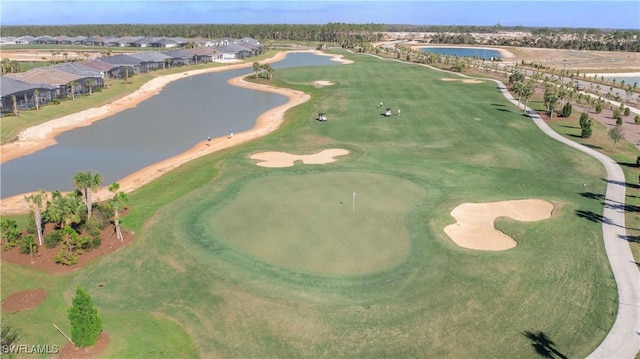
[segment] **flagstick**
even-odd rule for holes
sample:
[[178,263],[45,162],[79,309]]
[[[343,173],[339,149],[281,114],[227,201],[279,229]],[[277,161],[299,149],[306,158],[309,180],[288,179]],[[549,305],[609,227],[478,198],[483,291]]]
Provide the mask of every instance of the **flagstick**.
[[353,196],[352,205],[353,212],[355,212],[355,202],[356,192],[353,192]]

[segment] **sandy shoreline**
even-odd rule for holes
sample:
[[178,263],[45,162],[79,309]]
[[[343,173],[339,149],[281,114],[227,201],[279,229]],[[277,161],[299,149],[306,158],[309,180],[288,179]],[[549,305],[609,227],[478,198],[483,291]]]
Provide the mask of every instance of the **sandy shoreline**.
[[502,60],[507,61],[511,61],[517,57],[513,53],[506,49],[497,47],[468,46],[458,45],[445,45],[425,44],[422,45],[412,45],[411,48],[415,50],[418,50],[422,48],[464,48],[484,50],[491,50],[498,51],[502,57]]
[[[43,124],[28,128],[21,132],[17,141],[0,146],[1,162],[30,154],[56,143],[55,137],[68,130],[89,125],[94,122],[108,117],[123,110],[133,107],[152,96],[158,94],[164,86],[178,79],[201,74],[250,67],[253,63],[242,63],[208,69],[187,71],[183,73],[162,76],[151,80],[132,93],[103,106],[90,109],[49,121]],[[253,89],[277,93],[289,97],[287,102],[260,115],[252,129],[236,134],[232,138],[222,137],[215,138],[210,145],[205,141],[178,155],[148,166],[118,181],[121,190],[128,193],[154,180],[175,168],[194,159],[265,135],[277,129],[283,121],[285,112],[290,108],[310,100],[310,95],[299,91],[249,83],[243,80],[246,74],[228,81],[233,85]],[[0,214],[5,215],[29,212],[29,207],[24,198],[29,192],[1,200]],[[312,50],[280,52],[271,58],[260,62],[276,62],[285,58],[288,52],[311,52],[318,55],[331,56],[333,60],[350,64],[339,55],[331,55]],[[94,197],[97,202],[107,199],[111,194],[107,189],[110,183],[98,190]]]

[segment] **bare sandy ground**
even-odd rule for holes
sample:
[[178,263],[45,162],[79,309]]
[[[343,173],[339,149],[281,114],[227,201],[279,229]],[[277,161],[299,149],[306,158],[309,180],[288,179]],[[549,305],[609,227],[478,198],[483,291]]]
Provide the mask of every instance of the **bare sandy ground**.
[[[94,122],[108,117],[116,113],[132,107],[156,94],[169,83],[183,77],[247,67],[251,67],[253,63],[243,63],[209,69],[188,71],[183,73],[163,76],[153,79],[131,94],[100,107],[90,109],[56,119],[27,129],[20,134],[17,141],[0,146],[0,163],[15,158],[29,154],[56,143],[54,138],[66,130],[89,125]],[[154,180],[175,168],[194,159],[265,135],[277,129],[283,121],[285,112],[290,108],[309,100],[310,96],[302,92],[265,85],[254,84],[244,81],[241,76],[230,80],[230,84],[253,89],[278,93],[288,97],[288,102],[264,113],[258,118],[256,124],[251,130],[235,134],[233,138],[221,137],[213,139],[211,144],[204,141],[181,154],[149,166],[120,180],[120,190],[128,193]],[[2,199],[0,207],[0,214],[5,215],[29,212],[29,207],[24,198],[28,193]],[[107,189],[108,183],[94,194],[95,201],[105,200],[112,195]],[[317,51],[303,51],[325,56],[332,56],[333,60],[345,63],[352,63],[341,56],[330,55]],[[264,62],[276,62],[285,59],[287,52],[281,52]]]
[[262,167],[276,168],[289,167],[294,166],[296,161],[301,161],[305,164],[322,164],[331,163],[336,161],[335,157],[345,155],[349,153],[349,151],[342,149],[327,149],[311,155],[298,155],[281,152],[264,152],[251,155],[250,158],[261,161],[256,164]]
[[440,80],[447,82],[451,82],[455,81],[470,84],[474,84],[483,83],[483,81],[474,79],[455,78],[443,78]]
[[551,217],[554,205],[546,201],[535,199],[520,200],[486,203],[464,203],[455,208],[451,213],[457,222],[446,227],[443,231],[458,245],[468,249],[497,251],[510,249],[516,246],[517,242],[506,234],[495,229],[494,222],[499,217],[509,217],[519,221],[538,221]]

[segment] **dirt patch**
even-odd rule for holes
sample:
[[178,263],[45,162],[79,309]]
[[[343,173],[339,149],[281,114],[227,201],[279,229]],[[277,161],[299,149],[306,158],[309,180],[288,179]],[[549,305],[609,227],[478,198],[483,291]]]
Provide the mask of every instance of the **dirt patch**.
[[[79,257],[78,263],[69,267],[55,262],[55,258],[60,251],[61,245],[59,245],[54,248],[48,248],[44,245],[40,247],[32,262],[31,256],[20,253],[19,248],[15,247],[8,250],[2,251],[1,261],[16,264],[31,268],[39,269],[52,274],[65,274],[79,269],[95,259],[121,249],[133,241],[134,235],[132,232],[122,229],[124,239],[123,243],[115,237],[114,225],[110,225],[100,232],[102,241],[101,246],[93,250],[83,252]],[[48,224],[45,229],[45,234],[53,230],[52,225]]]
[[264,152],[251,155],[251,159],[262,161],[257,163],[258,166],[273,168],[292,167],[296,161],[301,161],[305,164],[322,164],[331,163],[336,161],[335,157],[345,155],[349,153],[349,151],[342,149],[329,149],[310,155],[296,155],[283,152]]
[[517,242],[506,234],[495,229],[494,224],[497,217],[509,217],[519,221],[538,221],[551,217],[554,205],[546,201],[535,199],[520,200],[486,203],[464,203],[455,208],[451,213],[457,222],[444,228],[444,232],[459,246],[470,249],[483,250],[506,250],[516,246]]
[[62,348],[59,354],[59,359],[85,359],[94,357],[101,353],[108,347],[109,341],[109,336],[104,332],[102,332],[95,345],[87,348],[78,348],[73,345],[69,343]]
[[2,301],[2,308],[3,312],[9,312],[9,313],[32,309],[43,303],[47,296],[47,290],[41,288],[25,290],[12,293]]

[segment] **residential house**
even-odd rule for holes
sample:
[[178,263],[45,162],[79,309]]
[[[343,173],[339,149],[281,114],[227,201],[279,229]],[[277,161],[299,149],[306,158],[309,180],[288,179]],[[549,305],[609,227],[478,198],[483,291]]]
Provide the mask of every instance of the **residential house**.
[[190,65],[195,64],[195,56],[193,53],[186,50],[175,50],[171,51],[166,51],[162,53],[169,57],[168,62],[170,66],[179,66]]
[[101,58],[96,58],[98,59],[94,59],[81,62],[79,63],[85,66],[92,68],[105,74],[105,77],[103,78],[103,82],[107,80],[107,78],[114,78],[118,77],[120,68],[118,66],[101,60]]
[[117,71],[110,71],[114,78],[125,78],[125,71],[129,71],[127,76],[131,76],[135,74],[139,74],[141,72],[149,72],[145,67],[141,69],[141,65],[142,61],[136,58],[126,55],[115,55],[111,56],[106,56],[100,57],[100,60],[117,66]]
[[131,53],[126,55],[139,60],[140,60],[140,67],[142,72],[148,72],[153,70],[164,69],[167,64],[171,59],[171,57],[160,52],[154,52],[146,51],[144,52]]
[[36,107],[35,103],[37,94],[39,106],[46,104],[56,97],[56,87],[51,85],[30,83],[4,76],[0,76],[0,114],[9,113],[13,112],[13,96],[15,96],[17,110],[23,110]]
[[[55,87],[55,97],[64,98],[71,96],[72,87],[71,86],[72,82],[82,79],[82,77],[74,74],[50,67],[46,67],[42,68],[37,68],[21,73],[10,73],[3,76],[34,84],[46,84]],[[76,87],[74,85],[73,90],[75,91]]]
[[55,65],[52,68],[73,74],[81,77],[81,79],[75,81],[75,85],[74,94],[85,94],[93,91],[97,87],[102,87],[103,85],[104,72],[95,69],[76,62],[69,62]]

